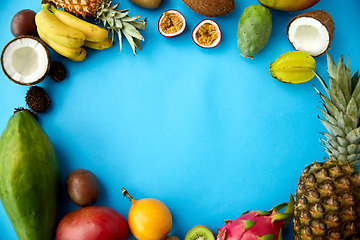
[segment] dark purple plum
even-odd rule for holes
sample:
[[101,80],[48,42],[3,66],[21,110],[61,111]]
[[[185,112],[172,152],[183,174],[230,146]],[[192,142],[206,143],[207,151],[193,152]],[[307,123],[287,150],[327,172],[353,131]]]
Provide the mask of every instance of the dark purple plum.
[[32,10],[28,9],[24,9],[16,13],[12,19],[10,27],[11,32],[15,38],[21,35],[27,35],[36,36],[37,34],[37,30],[35,22],[35,17],[36,13]]

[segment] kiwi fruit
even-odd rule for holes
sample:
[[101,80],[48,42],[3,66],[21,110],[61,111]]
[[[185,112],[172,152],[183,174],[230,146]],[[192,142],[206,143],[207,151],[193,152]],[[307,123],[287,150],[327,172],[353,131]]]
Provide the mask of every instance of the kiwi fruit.
[[186,240],[215,240],[215,237],[211,229],[206,226],[202,225],[197,225],[190,229],[189,232],[186,234],[185,239]]

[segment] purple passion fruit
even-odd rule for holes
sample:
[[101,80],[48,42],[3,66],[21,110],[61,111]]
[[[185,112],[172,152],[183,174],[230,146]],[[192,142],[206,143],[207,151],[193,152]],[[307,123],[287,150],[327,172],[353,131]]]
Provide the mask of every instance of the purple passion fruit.
[[221,31],[219,25],[214,21],[210,19],[206,19],[202,21],[193,29],[192,36],[194,43],[203,48],[213,48],[217,46],[220,43],[221,39]]
[[92,172],[85,169],[74,169],[68,176],[66,180],[66,191],[71,201],[75,204],[81,207],[86,206],[92,205],[98,200],[100,193],[100,184],[97,177]]
[[165,37],[172,37],[180,35],[185,29],[186,25],[186,20],[185,18],[179,11],[175,10],[166,10],[161,16],[158,22],[158,29],[161,35]]
[[36,36],[37,34],[37,28],[35,22],[35,17],[36,13],[32,10],[28,9],[23,9],[15,14],[12,19],[10,24],[10,28],[11,32],[14,37],[17,37],[21,35],[27,35]]

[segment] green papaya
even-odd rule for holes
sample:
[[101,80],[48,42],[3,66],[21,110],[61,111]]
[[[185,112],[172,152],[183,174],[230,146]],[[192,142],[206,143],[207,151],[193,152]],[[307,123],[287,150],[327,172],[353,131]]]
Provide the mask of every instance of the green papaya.
[[14,114],[9,120],[5,129],[0,138],[0,199],[7,215],[14,229],[19,240],[50,240],[54,239],[56,230],[59,209],[60,191],[60,171],[56,153],[50,140],[35,118],[27,111],[21,111]]

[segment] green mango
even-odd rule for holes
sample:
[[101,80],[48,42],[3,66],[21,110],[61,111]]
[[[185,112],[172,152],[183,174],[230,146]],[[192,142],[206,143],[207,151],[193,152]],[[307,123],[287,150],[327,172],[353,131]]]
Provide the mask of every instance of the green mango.
[[0,199],[7,215],[10,220],[19,240],[49,240],[54,239],[56,230],[59,209],[60,191],[60,170],[56,154],[53,146],[50,140],[35,118],[27,111],[21,111],[14,114],[9,120],[7,125],[0,138]]

